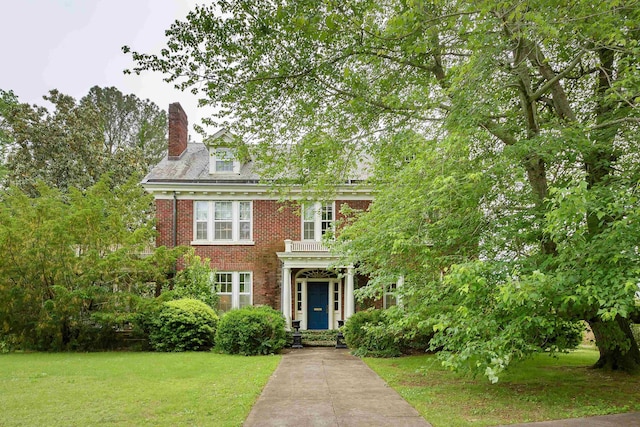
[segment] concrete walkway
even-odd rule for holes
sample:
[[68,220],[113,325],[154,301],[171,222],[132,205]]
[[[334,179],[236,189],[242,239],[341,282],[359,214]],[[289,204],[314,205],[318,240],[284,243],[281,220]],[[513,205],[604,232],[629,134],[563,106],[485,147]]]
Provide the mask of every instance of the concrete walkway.
[[348,350],[328,348],[304,348],[286,353],[246,420],[244,426],[413,426],[427,427],[431,426],[405,400],[359,359],[349,354]]
[[[394,390],[358,358],[350,355],[347,349],[319,348],[305,348],[286,352],[281,361],[246,420],[243,426],[341,426],[402,426],[431,427],[429,423]],[[511,425],[511,427],[640,427],[640,413],[631,413]]]

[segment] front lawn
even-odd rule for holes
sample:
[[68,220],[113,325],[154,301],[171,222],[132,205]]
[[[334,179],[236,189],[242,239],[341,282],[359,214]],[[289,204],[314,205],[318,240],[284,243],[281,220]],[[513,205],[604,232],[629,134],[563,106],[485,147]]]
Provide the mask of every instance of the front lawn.
[[456,374],[444,369],[434,355],[415,356],[392,359],[365,359],[366,363],[420,412],[422,416],[436,427],[443,426],[486,426],[627,412],[640,410],[640,377],[617,372],[606,372],[587,368],[598,359],[598,351],[591,349],[581,349],[568,354],[562,354],[555,358],[542,354],[514,366],[502,376],[497,384],[492,385],[483,377],[473,378]]
[[156,426],[191,425],[240,426],[280,360],[280,356],[247,357],[223,355],[212,353],[59,353],[51,354],[0,354],[0,426],[30,425],[62,426],[79,425],[152,425]]

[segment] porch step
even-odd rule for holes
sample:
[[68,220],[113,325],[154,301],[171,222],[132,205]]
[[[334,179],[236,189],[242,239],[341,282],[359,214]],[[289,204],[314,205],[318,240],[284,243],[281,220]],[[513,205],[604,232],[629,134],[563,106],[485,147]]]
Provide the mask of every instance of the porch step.
[[[312,347],[334,347],[336,344],[337,330],[301,330],[300,332],[302,336],[302,342],[303,346]],[[292,338],[288,341],[291,342]],[[289,335],[292,335],[291,331]]]

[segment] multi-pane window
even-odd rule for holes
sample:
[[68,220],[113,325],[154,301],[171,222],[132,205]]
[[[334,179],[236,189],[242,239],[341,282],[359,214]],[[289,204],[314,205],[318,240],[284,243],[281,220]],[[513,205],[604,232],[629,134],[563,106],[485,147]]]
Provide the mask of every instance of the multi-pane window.
[[214,240],[233,240],[233,202],[220,202],[218,201],[213,203],[214,211]]
[[310,204],[304,206],[303,215],[302,222],[303,220],[303,240],[315,240],[315,205]]
[[231,151],[228,149],[221,149],[223,148],[215,150],[215,172],[234,172],[234,158]]
[[297,311],[302,311],[302,283],[297,283],[296,294],[296,303]]
[[320,221],[321,229],[321,235],[323,235],[330,230],[333,225],[334,217],[333,204],[330,204],[321,206],[321,223]]
[[252,274],[249,272],[217,272],[215,284],[219,299],[218,304],[219,311],[224,312],[237,308],[241,308],[252,304]]
[[208,231],[209,211],[209,207],[207,202],[196,202],[195,207],[195,219],[196,223],[195,228],[195,240],[208,240]]
[[218,309],[223,312],[229,311],[232,307],[233,291],[233,273],[216,273],[216,284],[218,295]]
[[241,272],[239,275],[238,298],[238,308],[240,308],[251,305],[251,286],[252,288],[251,279],[251,273],[247,273]]
[[239,202],[239,240],[251,240],[251,202]]
[[334,311],[339,311],[340,307],[340,301],[339,282],[338,284],[337,282],[333,284],[333,291]]
[[388,289],[385,289],[384,298],[384,308],[388,308],[397,305],[397,295],[396,293],[397,289],[397,285],[395,284],[391,284]]
[[252,240],[252,201],[194,201],[195,223],[194,237],[196,241],[231,242],[247,242]]
[[303,205],[302,214],[302,239],[320,241],[325,233],[332,230],[335,217],[335,211],[333,202],[329,204],[313,203]]

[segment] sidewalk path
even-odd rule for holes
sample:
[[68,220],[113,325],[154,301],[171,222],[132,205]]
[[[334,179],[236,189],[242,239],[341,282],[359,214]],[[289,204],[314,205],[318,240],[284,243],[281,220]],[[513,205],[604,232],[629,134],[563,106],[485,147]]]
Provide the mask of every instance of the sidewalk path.
[[306,348],[290,351],[284,354],[281,362],[269,381],[245,422],[244,426],[397,426],[431,427],[395,390],[387,385],[384,381],[359,359],[349,354],[348,350],[328,348]]

